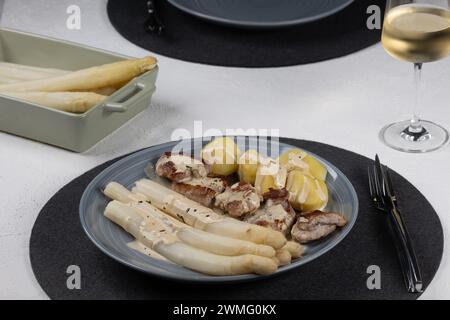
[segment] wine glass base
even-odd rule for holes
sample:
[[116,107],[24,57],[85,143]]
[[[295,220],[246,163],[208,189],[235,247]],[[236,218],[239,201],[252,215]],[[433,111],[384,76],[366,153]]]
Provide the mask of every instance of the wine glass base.
[[420,134],[413,134],[408,132],[408,128],[410,124],[410,120],[406,120],[388,125],[382,129],[379,135],[382,142],[389,147],[399,151],[411,153],[425,153],[434,151],[446,145],[449,140],[449,134],[447,130],[440,126],[430,121],[421,121],[422,124],[425,131]]

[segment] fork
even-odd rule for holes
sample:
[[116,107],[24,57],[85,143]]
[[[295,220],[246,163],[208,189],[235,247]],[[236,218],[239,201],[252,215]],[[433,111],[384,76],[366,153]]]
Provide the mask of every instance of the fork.
[[389,219],[391,235],[394,239],[394,243],[402,270],[403,276],[408,292],[413,293],[422,292],[422,281],[421,274],[414,251],[405,226],[400,214],[394,202],[398,201],[394,198],[390,199],[387,193],[387,188],[392,188],[392,183],[388,169],[384,168],[380,165],[378,171],[376,166],[368,167],[368,174],[370,196],[375,208],[387,214]]

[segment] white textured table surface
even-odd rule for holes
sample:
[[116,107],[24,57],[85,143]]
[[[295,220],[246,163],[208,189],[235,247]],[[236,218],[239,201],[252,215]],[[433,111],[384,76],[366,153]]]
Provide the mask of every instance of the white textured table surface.
[[[202,120],[204,129],[248,128],[279,129],[282,136],[314,140],[338,146],[371,157],[378,152],[384,161],[411,181],[429,200],[439,214],[444,227],[446,242],[443,260],[435,279],[421,298],[428,299],[450,299],[450,263],[448,254],[450,218],[450,185],[444,181],[450,181],[450,147],[425,155],[409,155],[390,150],[380,143],[377,136],[379,129],[389,122],[406,116],[413,68],[408,64],[395,61],[386,55],[380,44],[347,57],[311,65],[268,69],[223,68],[189,63],[159,56],[160,73],[157,90],[151,107],[136,119],[120,129],[85,154],[76,154],[0,132],[0,299],[32,299],[47,298],[35,279],[30,266],[28,247],[32,226],[40,210],[49,198],[67,183],[84,172],[108,160],[135,150],[169,140],[173,130],[177,128],[192,130],[195,120]],[[106,1],[54,0],[40,1],[6,0],[1,26],[52,36],[134,56],[143,56],[148,52],[130,43],[119,35],[110,24],[106,12]],[[427,118],[450,128],[449,88],[450,82],[450,59],[424,67],[425,88],[427,104],[422,113]],[[66,9],[72,3],[81,7],[82,30],[69,30],[64,26],[67,18]]]

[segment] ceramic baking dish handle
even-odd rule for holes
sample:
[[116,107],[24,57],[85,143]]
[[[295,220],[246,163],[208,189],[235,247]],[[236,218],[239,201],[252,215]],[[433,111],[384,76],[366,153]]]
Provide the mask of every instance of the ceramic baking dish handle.
[[129,106],[131,106],[143,96],[149,93],[148,85],[138,82],[133,85],[125,88],[118,95],[114,96],[112,100],[104,104],[103,109],[110,112],[124,112],[128,110]]

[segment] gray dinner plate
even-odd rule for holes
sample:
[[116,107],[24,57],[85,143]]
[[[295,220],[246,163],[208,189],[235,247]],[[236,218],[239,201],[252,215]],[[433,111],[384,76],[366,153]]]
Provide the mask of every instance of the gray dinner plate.
[[249,28],[268,28],[288,26],[310,22],[329,16],[341,10],[354,1],[352,0],[168,0],[171,4],[185,12],[203,19],[218,23]]
[[[265,278],[269,276],[250,275],[228,276],[210,276],[190,270],[175,264],[158,260],[136,251],[128,247],[127,243],[133,241],[133,237],[103,216],[103,212],[109,200],[102,193],[103,188],[111,181],[116,181],[129,188],[133,187],[134,182],[146,176],[144,171],[150,161],[155,164],[161,154],[181,145],[183,150],[176,150],[198,155],[202,146],[209,141],[198,139],[181,141],[179,142],[171,142],[145,149],[119,160],[106,169],[93,179],[84,192],[80,201],[79,212],[82,226],[88,237],[99,249],[112,258],[125,265],[148,274],[177,280],[208,283],[246,281]],[[326,210],[342,213],[348,221],[347,225],[325,238],[308,244],[304,256],[295,260],[289,265],[279,268],[275,275],[297,268],[319,257],[337,245],[351,230],[357,218],[358,212],[358,200],[355,190],[350,182],[342,172],[328,161],[311,153],[315,157],[327,167],[329,173],[326,181],[329,191],[329,202]],[[245,150],[250,146],[258,146],[258,150],[261,154],[275,157],[287,150],[296,147],[276,141],[253,137],[235,137],[241,150]]]

